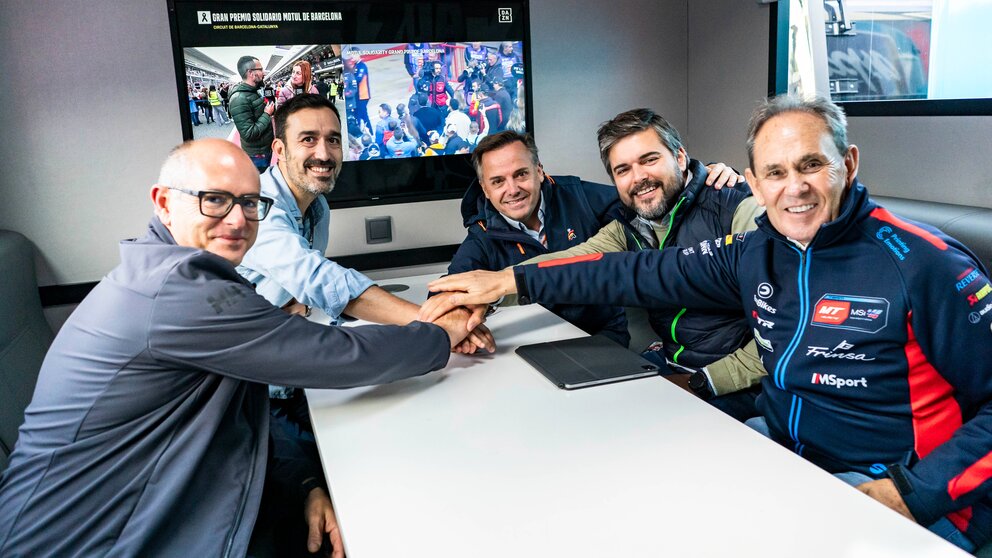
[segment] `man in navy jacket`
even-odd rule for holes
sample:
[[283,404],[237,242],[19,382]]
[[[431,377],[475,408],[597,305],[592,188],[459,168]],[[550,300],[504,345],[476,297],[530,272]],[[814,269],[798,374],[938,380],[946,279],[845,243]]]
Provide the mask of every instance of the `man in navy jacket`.
[[[447,272],[456,273],[478,269],[497,270],[522,262],[534,256],[567,249],[586,240],[612,220],[621,205],[615,189],[609,186],[587,182],[573,176],[549,176],[544,173],[534,141],[530,136],[507,130],[484,138],[472,154],[479,181],[473,181],[463,198],[461,211],[468,234],[451,261]],[[618,306],[552,305],[550,310],[590,334],[600,333],[625,346],[630,342],[624,310]]]
[[830,101],[779,97],[765,102],[752,116],[748,141],[750,168],[745,173],[754,193],[767,212],[756,231],[680,249],[590,256],[521,267],[483,277],[446,277],[434,283],[432,289],[468,291],[446,299],[450,304],[479,303],[516,291],[521,302],[567,303],[585,301],[642,306],[735,308],[747,315],[767,373],[759,401],[770,437],[899,512],[969,551],[992,539],[992,374],[988,368],[992,358],[992,288],[985,268],[966,247],[932,227],[899,218],[873,202],[857,177],[859,149],[847,143],[845,114]]

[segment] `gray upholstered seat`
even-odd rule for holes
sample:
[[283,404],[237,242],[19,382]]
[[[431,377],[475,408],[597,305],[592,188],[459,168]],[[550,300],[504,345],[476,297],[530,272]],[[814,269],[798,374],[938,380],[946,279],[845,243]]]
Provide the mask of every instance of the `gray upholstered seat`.
[[992,266],[992,209],[983,208],[882,196],[871,196],[875,201],[896,215],[932,225],[961,242],[974,252],[987,267]]
[[9,456],[17,437],[17,430],[23,421],[23,413],[32,396],[41,364],[54,336],[43,314],[35,271],[33,246],[23,235],[10,231],[0,230],[0,403],[0,471],[6,468]]

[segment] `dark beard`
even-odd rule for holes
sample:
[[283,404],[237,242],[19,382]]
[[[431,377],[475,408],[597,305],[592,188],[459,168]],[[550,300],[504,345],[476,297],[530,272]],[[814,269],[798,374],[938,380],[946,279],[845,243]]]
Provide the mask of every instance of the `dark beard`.
[[667,184],[663,181],[646,179],[631,191],[636,191],[646,186],[657,186],[663,193],[664,197],[660,203],[655,207],[648,210],[644,210],[636,205],[633,209],[643,219],[654,221],[659,219],[668,213],[670,209],[681,194],[685,186],[684,179],[681,174],[677,174],[677,184]]
[[[330,160],[324,161],[313,158],[309,158],[304,162],[302,171],[297,175],[292,176],[292,180],[302,189],[312,194],[317,195],[328,194],[335,188],[339,166]],[[306,175],[306,166],[327,166],[331,168],[332,172],[332,176],[326,181],[321,181],[311,178]],[[287,164],[292,165],[293,161],[287,156]]]

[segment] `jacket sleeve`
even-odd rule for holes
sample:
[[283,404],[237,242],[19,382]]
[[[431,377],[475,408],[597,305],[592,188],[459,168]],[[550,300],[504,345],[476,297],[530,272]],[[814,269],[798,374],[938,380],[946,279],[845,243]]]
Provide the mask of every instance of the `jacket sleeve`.
[[520,303],[600,304],[657,308],[723,309],[742,310],[737,270],[739,262],[748,247],[747,236],[741,241],[715,248],[711,241],[694,247],[673,247],[657,250],[579,256],[568,260],[557,260],[514,268]]
[[914,517],[925,526],[947,514],[964,508],[989,495],[992,485],[992,354],[992,290],[985,267],[955,240],[930,234],[933,243],[915,239],[902,266],[911,310],[908,319],[906,353],[917,453],[922,459],[904,473],[903,497]]
[[251,101],[244,92],[237,92],[229,103],[231,117],[235,124],[241,137],[249,142],[253,142],[262,138],[265,134],[265,130],[271,126],[271,117],[267,114],[263,112],[256,122],[252,115],[253,113],[251,105]]
[[351,327],[323,326],[283,312],[258,295],[227,264],[211,254],[201,253],[181,261],[162,284],[156,296],[148,325],[149,351],[155,358],[193,370],[203,370],[248,381],[296,387],[343,388],[384,383],[439,369],[447,363],[450,344],[445,330],[432,324],[416,322],[406,326],[385,326],[375,325]]
[[551,260],[598,253],[622,252],[627,250],[626,237],[623,226],[620,222],[615,220],[601,229],[596,234],[584,242],[565,250],[536,256],[516,265],[534,264]]
[[752,339],[747,345],[704,367],[714,389],[715,395],[722,395],[746,389],[758,384],[767,373],[762,364],[755,343]]
[[731,229],[731,233],[754,231],[757,227],[756,218],[765,212],[765,208],[757,204],[757,199],[752,196],[746,198],[737,206],[733,215]]

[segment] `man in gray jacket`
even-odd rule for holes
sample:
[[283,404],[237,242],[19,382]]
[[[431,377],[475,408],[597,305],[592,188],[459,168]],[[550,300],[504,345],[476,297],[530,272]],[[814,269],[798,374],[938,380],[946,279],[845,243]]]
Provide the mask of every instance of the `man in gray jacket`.
[[244,556],[259,512],[269,455],[267,383],[304,387],[342,388],[388,382],[438,369],[446,365],[450,349],[465,336],[466,311],[447,316],[436,325],[416,321],[406,326],[326,327],[283,312],[258,295],[234,269],[255,240],[258,220],[263,219],[271,201],[260,196],[258,175],[248,157],[236,146],[221,140],[203,140],[182,145],[169,156],[151,193],[156,212],[143,239],[121,242],[121,262],[85,299],[61,329],[44,362],[8,468],[0,479],[0,556]]

